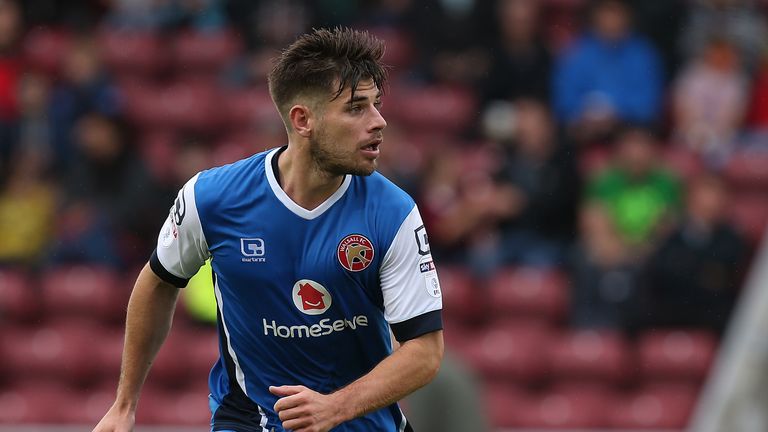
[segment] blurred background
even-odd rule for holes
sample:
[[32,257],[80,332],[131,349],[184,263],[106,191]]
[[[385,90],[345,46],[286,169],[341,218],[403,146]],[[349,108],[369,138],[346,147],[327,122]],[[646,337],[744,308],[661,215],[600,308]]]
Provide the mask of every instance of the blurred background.
[[[393,67],[382,111],[389,122],[379,170],[415,197],[426,223],[444,291],[447,362],[436,382],[404,403],[418,431],[447,431],[465,418],[475,422],[459,430],[678,430],[705,422],[712,431],[766,431],[767,395],[754,396],[747,387],[766,382],[765,334],[768,311],[768,254],[761,245],[768,217],[768,2],[744,0],[80,0],[0,0],[0,430],[90,430],[110,405],[118,379],[125,307],[134,279],[150,255],[178,188],[198,171],[284,144],[287,137],[265,87],[271,59],[298,35],[314,27],[342,25],[368,30],[387,41],[386,62]],[[207,373],[219,350],[210,315],[212,296],[203,276],[185,292],[173,329],[152,370],[139,406],[138,421],[147,430],[207,431]],[[753,415],[734,415],[743,426],[721,426],[726,411],[753,404]]]

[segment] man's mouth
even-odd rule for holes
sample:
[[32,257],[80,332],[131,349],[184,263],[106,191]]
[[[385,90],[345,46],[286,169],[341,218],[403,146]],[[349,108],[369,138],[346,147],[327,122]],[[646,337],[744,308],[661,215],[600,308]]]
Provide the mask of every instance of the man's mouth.
[[362,147],[361,148],[363,151],[378,152],[379,148],[380,145],[382,141],[381,139],[377,139]]

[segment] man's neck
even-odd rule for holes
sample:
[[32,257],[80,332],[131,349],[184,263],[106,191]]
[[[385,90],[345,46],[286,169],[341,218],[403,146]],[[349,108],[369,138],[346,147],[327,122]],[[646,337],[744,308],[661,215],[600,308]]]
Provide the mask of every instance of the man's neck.
[[278,154],[277,169],[275,175],[279,180],[280,186],[293,201],[304,209],[313,210],[327,200],[342,184],[345,176],[334,176],[320,169],[314,162],[306,147],[300,148],[295,145],[289,145],[285,150]]

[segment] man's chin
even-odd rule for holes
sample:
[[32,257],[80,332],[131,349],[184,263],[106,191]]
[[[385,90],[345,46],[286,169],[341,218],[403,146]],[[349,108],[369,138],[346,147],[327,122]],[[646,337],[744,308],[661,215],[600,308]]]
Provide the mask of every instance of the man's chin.
[[357,176],[369,176],[373,174],[376,170],[376,166],[369,168],[362,168],[353,170],[349,172],[349,174]]

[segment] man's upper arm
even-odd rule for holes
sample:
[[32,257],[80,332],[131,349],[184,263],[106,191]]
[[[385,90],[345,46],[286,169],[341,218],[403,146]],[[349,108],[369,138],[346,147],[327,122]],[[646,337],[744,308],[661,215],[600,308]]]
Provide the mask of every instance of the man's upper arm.
[[380,280],[384,301],[385,317],[390,324],[395,338],[401,342],[442,329],[441,311],[442,307],[442,296],[437,272],[432,258],[426,231],[417,207],[415,205],[401,225],[383,261],[380,273]]
[[199,269],[210,255],[198,213],[195,195],[195,185],[199,175],[197,175],[186,183],[179,193],[159,234],[157,246],[150,259],[150,266],[153,272],[163,280],[177,287],[185,287],[188,281]]

